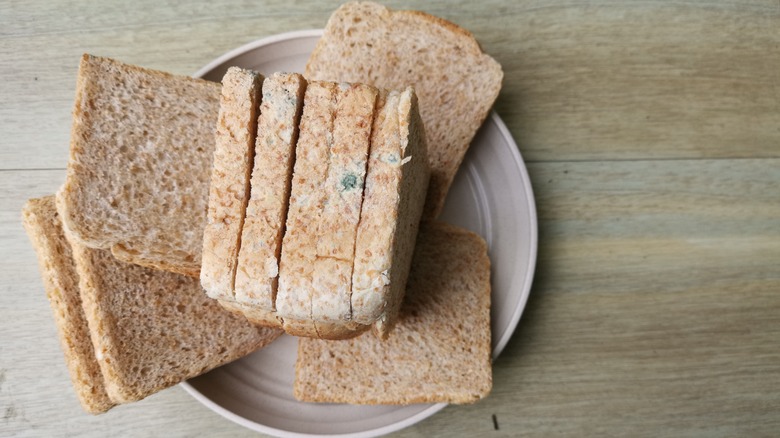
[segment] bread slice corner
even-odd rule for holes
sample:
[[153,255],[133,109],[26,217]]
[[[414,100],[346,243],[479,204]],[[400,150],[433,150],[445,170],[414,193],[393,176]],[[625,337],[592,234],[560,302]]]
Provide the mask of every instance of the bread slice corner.
[[109,398],[101,371],[95,355],[78,287],[79,278],[72,261],[72,252],[60,226],[60,218],[56,211],[53,196],[28,200],[22,210],[23,224],[36,252],[47,298],[51,307],[65,360],[75,392],[84,410],[93,414],[103,413],[115,406],[114,402]]

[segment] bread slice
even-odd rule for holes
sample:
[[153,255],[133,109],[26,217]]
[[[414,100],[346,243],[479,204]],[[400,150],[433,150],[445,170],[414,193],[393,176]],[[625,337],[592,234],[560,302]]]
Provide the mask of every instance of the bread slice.
[[[332,142],[332,134],[336,108],[336,84],[327,82],[309,82],[304,98],[304,105],[299,128],[299,132],[289,205],[281,252],[278,288],[275,305],[279,316],[285,319],[306,321],[312,319],[311,298],[311,286],[315,253],[311,246],[316,243],[318,229],[317,225],[325,200],[323,186],[327,178],[329,150]],[[284,329],[289,333],[316,336],[316,330],[305,326],[297,328],[286,320]]]
[[[71,241],[71,253],[55,213],[53,197],[38,200],[31,200],[25,210],[25,221],[46,268],[47,281],[59,283],[68,302],[69,316],[76,315],[78,291],[85,315],[60,326],[60,330],[69,330],[74,339],[65,350],[67,359],[92,363],[88,373],[80,373],[78,393],[82,394],[89,389],[93,397],[100,395],[101,383],[93,366],[98,365],[105,383],[105,391],[112,402],[123,403],[138,400],[160,390],[243,356],[271,342],[281,334],[280,330],[254,327],[243,318],[232,315],[206,296],[195,278],[120,262],[109,251],[92,249]],[[57,323],[66,322],[56,310]],[[92,351],[92,361],[87,360]],[[90,337],[92,349],[88,348]],[[79,359],[70,359],[78,354]]]
[[307,402],[330,402],[360,404],[402,404],[435,402],[470,403],[485,397],[492,388],[490,313],[490,265],[484,240],[472,233],[440,222],[421,225],[399,323],[384,341],[369,334],[338,342],[300,338],[294,388],[294,397]]
[[278,280],[280,255],[289,199],[296,145],[304,95],[307,83],[301,75],[293,73],[274,73],[263,82],[263,96],[258,123],[254,165],[251,178],[251,194],[246,210],[241,239],[241,245],[235,282],[235,300],[257,309],[255,313],[265,309],[265,316],[253,318],[269,324],[266,318],[273,318]]
[[203,235],[202,265],[200,275],[201,284],[211,298],[225,300],[233,300],[237,266],[246,209],[250,193],[250,178],[255,152],[254,146],[257,128],[257,114],[260,103],[263,78],[259,73],[231,66],[223,77],[219,114],[216,127],[214,156],[209,193],[207,222]]
[[352,319],[350,298],[356,237],[361,211],[374,113],[378,92],[376,88],[367,85],[341,83],[338,88],[336,114],[333,131],[333,143],[330,148],[328,174],[324,187],[326,199],[318,224],[319,228],[312,284],[312,306],[314,323],[321,335],[323,331],[319,325],[330,323],[339,326]]
[[45,289],[54,317],[61,345],[74,389],[84,410],[94,414],[105,412],[115,405],[108,396],[99,365],[96,359],[79,293],[78,282],[78,275],[73,264],[71,249],[62,231],[59,217],[56,211],[54,196],[28,200],[23,209],[23,223],[36,251]]
[[374,323],[375,333],[384,338],[394,323],[403,298],[430,175],[428,164],[426,139],[414,90],[410,87],[403,91],[392,91],[381,96],[373,129],[364,197],[355,246],[354,266],[351,297],[352,315],[354,321],[364,324]]
[[330,339],[352,336],[368,328],[351,324],[350,293],[354,247],[362,200],[373,115],[378,91],[372,87],[360,84],[339,84],[327,82],[310,82],[306,92],[286,229],[283,241],[279,285],[276,303],[278,315],[284,320],[287,333]]
[[360,82],[387,89],[403,89],[411,84],[419,95],[421,114],[427,133],[431,171],[431,181],[426,203],[425,218],[433,218],[441,211],[448,189],[471,141],[487,115],[500,90],[503,74],[500,64],[482,51],[471,33],[447,21],[418,11],[393,11],[374,2],[351,2],[343,5],[330,17],[323,36],[315,48],[306,67],[305,76],[312,80]]
[[219,107],[220,84],[131,66],[110,59],[84,55],[79,68],[66,182],[58,193],[58,208],[65,226],[78,241],[91,247],[111,249],[116,257],[129,262],[195,276],[199,273],[208,199],[209,178],[214,147],[214,131]]
[[246,320],[222,309],[217,303],[206,296],[197,279],[172,273],[154,270],[117,261],[109,252],[73,245],[76,266],[80,276],[81,293],[96,353],[111,399],[123,403],[139,400],[160,390],[244,356],[268,344],[282,333],[276,329],[255,327]]

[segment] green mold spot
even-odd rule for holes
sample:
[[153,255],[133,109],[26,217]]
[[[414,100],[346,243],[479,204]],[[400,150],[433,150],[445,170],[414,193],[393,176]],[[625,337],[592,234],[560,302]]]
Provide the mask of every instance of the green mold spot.
[[357,175],[349,173],[343,177],[340,182],[342,191],[350,190],[355,189],[358,185],[359,181]]

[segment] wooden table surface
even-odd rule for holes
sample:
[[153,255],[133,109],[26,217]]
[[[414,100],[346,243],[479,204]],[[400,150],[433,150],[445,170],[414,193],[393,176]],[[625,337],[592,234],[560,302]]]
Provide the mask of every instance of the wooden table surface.
[[[538,265],[530,298],[516,333],[494,367],[494,390],[488,398],[472,406],[450,406],[429,419],[396,434],[400,437],[463,436],[776,436],[780,431],[780,1],[519,1],[445,2],[390,2],[390,6],[426,10],[471,30],[486,50],[504,66],[505,83],[495,108],[510,129],[527,163],[540,217]],[[322,27],[339,2],[307,0],[176,2],[151,1],[34,1],[0,2],[0,348],[0,436],[250,436],[254,434],[216,415],[175,386],[145,400],[95,417],[82,413],[70,385],[33,251],[20,225],[20,208],[27,198],[53,193],[64,180],[76,70],[81,53],[87,52],[181,74],[190,74],[224,52],[261,37],[287,31]]]

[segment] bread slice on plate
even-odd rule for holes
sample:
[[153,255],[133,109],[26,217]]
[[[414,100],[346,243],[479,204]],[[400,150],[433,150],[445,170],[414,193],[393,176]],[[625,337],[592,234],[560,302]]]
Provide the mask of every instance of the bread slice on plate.
[[53,197],[28,200],[23,209],[23,224],[32,242],[37,255],[46,294],[51,306],[61,345],[74,389],[84,411],[95,414],[105,412],[115,405],[106,392],[104,381],[90,338],[89,329],[79,293],[78,279],[70,246],[62,232],[60,219],[56,211]]
[[[40,257],[45,260],[56,260],[57,266],[43,273],[57,278],[77,272],[79,289],[75,292],[72,277],[67,294],[72,297],[79,294],[89,332],[80,329],[78,343],[91,343],[109,399],[115,403],[125,403],[141,399],[162,389],[249,354],[276,339],[282,332],[276,329],[259,328],[221,308],[217,303],[206,296],[197,279],[182,275],[143,267],[119,261],[107,250],[91,249],[72,240],[72,258],[68,253],[64,232],[57,222],[51,219],[31,232],[34,242],[42,240],[42,234],[58,237],[47,246],[35,245]],[[55,217],[53,197],[30,201],[26,212],[36,208],[38,217]],[[90,374],[90,381],[96,385],[97,377]]]
[[350,2],[341,6],[329,19],[324,34],[313,51],[306,67],[305,76],[312,80],[342,81],[366,83],[380,88],[400,90],[412,85],[418,94],[421,114],[427,131],[431,172],[431,182],[426,203],[425,218],[435,218],[441,210],[448,190],[472,139],[484,120],[498,95],[503,77],[501,66],[492,58],[484,53],[471,33],[445,20],[417,11],[394,11],[374,2]]
[[315,248],[316,256],[313,267],[312,288],[312,317],[320,337],[329,338],[340,336],[325,333],[349,324],[352,319],[350,297],[356,237],[363,199],[372,126],[378,90],[368,85],[340,83],[338,87],[333,132],[333,142],[330,148],[328,174],[323,189],[325,193],[325,202],[317,225],[319,229]]
[[361,324],[374,324],[375,333],[384,338],[393,325],[403,298],[430,174],[428,165],[425,133],[418,109],[415,91],[410,87],[402,91],[381,92],[373,130],[364,197],[356,239],[351,297],[352,319]]
[[79,69],[71,135],[70,156],[66,180],[58,195],[58,208],[65,226],[78,241],[91,247],[109,249],[121,260],[198,277],[200,271],[203,230],[206,220],[210,172],[214,147],[214,130],[219,108],[220,84],[132,66],[105,58],[83,55]]
[[312,317],[311,300],[311,286],[315,253],[312,247],[316,242],[318,229],[317,225],[325,200],[325,194],[322,188],[327,178],[329,149],[332,142],[333,123],[335,119],[337,84],[327,82],[309,82],[304,99],[304,105],[299,128],[299,132],[289,205],[281,252],[278,288],[275,305],[279,316],[285,319],[284,325],[287,332],[293,334],[316,336],[316,331],[312,324],[292,325],[291,320],[311,321]]
[[[290,333],[329,339],[352,337],[369,327],[351,322],[350,294],[355,241],[361,209],[373,118],[378,90],[367,85],[323,82],[311,82],[306,92],[285,235],[283,240],[279,286],[276,305],[279,316],[285,320],[285,329]],[[292,324],[293,320],[311,322],[307,324]]]
[[259,73],[231,66],[223,77],[218,120],[216,126],[215,145],[209,196],[207,222],[203,234],[202,265],[200,275],[201,284],[211,298],[223,300],[234,300],[234,287],[245,214],[250,192],[250,178],[255,152],[254,146],[257,128],[257,114],[260,103],[263,78]]
[[398,323],[384,341],[368,333],[352,339],[336,342],[306,338],[300,338],[293,395],[301,401],[361,404],[403,404],[441,402],[452,403],[472,403],[486,396],[492,388],[490,308],[490,264],[484,239],[470,232],[438,221],[421,225],[407,287],[406,298],[401,308]]
[[[378,334],[383,337],[392,326],[402,299],[429,178],[424,130],[413,88],[389,92],[365,85],[316,81],[308,84],[304,97],[284,235],[281,244],[278,287],[274,295],[275,258],[271,249],[277,247],[281,228],[276,218],[283,216],[284,196],[277,194],[290,174],[263,162],[258,149],[253,177],[252,197],[260,193],[268,211],[274,212],[273,218],[258,221],[264,228],[248,228],[254,219],[245,221],[237,280],[236,303],[222,303],[226,308],[243,314],[253,322],[269,326],[282,326],[289,334],[334,340],[354,337],[374,325]],[[277,179],[280,189],[269,189],[270,182],[254,184],[260,177]],[[258,294],[239,291],[239,285],[258,288],[261,282],[265,290]],[[258,248],[267,251],[266,256],[258,253]],[[247,211],[248,218],[256,214]]]
[[237,302],[243,303],[265,313],[262,319],[275,318],[275,297],[278,283],[279,261],[287,212],[300,117],[307,83],[301,75],[293,73],[274,73],[263,82],[263,97],[260,109],[255,147],[255,156],[251,179],[251,194],[246,210],[241,239],[241,245],[235,282],[235,298]]

